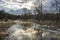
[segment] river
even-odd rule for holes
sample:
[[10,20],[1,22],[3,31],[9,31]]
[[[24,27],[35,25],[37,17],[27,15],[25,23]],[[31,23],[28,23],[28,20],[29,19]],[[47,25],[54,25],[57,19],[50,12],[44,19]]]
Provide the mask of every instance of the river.
[[[6,31],[8,34],[7,38],[6,36],[4,40],[57,40],[57,35],[54,31],[52,32],[46,30],[48,29],[44,29],[39,26],[42,26],[33,22],[26,22],[18,21],[18,20],[13,22],[17,23],[11,26],[11,27],[6,30]],[[46,25],[45,24],[45,26],[46,26]]]

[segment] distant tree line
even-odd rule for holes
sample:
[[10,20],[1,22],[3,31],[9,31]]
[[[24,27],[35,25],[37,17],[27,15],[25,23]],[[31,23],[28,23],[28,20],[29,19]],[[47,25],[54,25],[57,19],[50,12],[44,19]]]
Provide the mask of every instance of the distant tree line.
[[21,16],[20,18],[23,19],[29,19],[40,20],[44,20],[55,21],[57,20],[58,22],[60,19],[60,13],[55,14],[57,13],[49,13],[43,14],[39,13],[35,15],[29,14],[30,13],[22,15]]
[[18,15],[14,15],[7,13],[3,10],[1,10],[0,13],[0,19],[1,21],[4,20],[6,21],[10,19],[10,20],[19,19],[19,16]]
[[38,21],[42,20],[45,21],[43,20],[55,21],[59,21],[60,19],[60,13],[45,13],[45,14],[40,11],[41,10],[36,9],[38,12],[38,14],[26,13],[22,15],[13,15],[5,12],[4,10],[0,11],[0,20],[10,20],[8,19],[12,20],[21,19],[27,20],[28,19],[38,20]]

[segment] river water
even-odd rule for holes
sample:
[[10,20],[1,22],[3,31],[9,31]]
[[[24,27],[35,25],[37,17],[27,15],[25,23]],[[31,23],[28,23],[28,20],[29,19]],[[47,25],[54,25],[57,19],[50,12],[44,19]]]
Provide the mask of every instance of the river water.
[[[7,36],[6,39],[3,40],[53,40],[51,39],[56,40],[55,34],[56,35],[55,33],[54,33],[43,31],[39,29],[37,29],[41,26],[37,24],[32,22],[32,24],[31,22],[29,26],[22,25],[21,23],[23,22],[15,21],[16,24],[11,26],[8,30],[5,31],[9,34],[8,38]],[[29,23],[25,24],[28,25],[28,24]]]

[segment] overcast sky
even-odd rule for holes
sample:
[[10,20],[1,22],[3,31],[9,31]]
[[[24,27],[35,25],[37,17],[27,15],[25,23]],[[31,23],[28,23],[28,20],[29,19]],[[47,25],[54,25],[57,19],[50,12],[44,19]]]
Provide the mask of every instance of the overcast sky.
[[[39,3],[40,3],[40,0],[0,0],[0,8],[2,8],[2,9],[4,8],[6,9],[6,8],[9,8],[9,9],[14,9],[14,10],[17,10],[23,8],[31,9],[37,6],[40,5]],[[42,0],[44,2],[44,5],[45,5],[45,2],[46,0]],[[3,8],[2,8],[3,7]]]
[[[7,11],[14,10],[18,10],[23,8],[27,8],[29,10],[35,9],[34,8],[39,6],[41,2],[40,3],[41,0],[0,0],[0,10],[3,9],[5,9]],[[51,0],[42,0],[42,1],[44,9],[47,9],[48,10],[52,8],[49,8],[51,4],[50,5],[50,1],[53,1]]]

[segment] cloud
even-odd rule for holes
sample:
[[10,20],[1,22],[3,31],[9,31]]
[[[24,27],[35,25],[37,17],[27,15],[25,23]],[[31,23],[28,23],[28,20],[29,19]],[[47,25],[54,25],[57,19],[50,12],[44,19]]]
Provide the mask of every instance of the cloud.
[[[14,11],[19,10],[20,10],[24,8],[28,8],[26,9],[31,10],[33,9],[34,11],[35,7],[38,7],[40,5],[41,1],[41,0],[0,0],[0,9],[4,9],[9,12],[11,10],[16,10]],[[44,5],[45,7],[45,2],[46,4],[47,0],[42,0],[44,2],[42,2]]]
[[20,0],[3,0],[0,2],[0,6],[1,6],[12,9],[16,10],[26,7],[24,8],[30,9],[36,5],[34,4],[35,2],[35,0],[32,1],[30,0],[27,2],[23,0],[18,1]]
[[23,8],[31,9],[39,5],[40,5],[40,0],[3,0],[0,2],[0,6],[1,6],[12,9],[17,10]]

